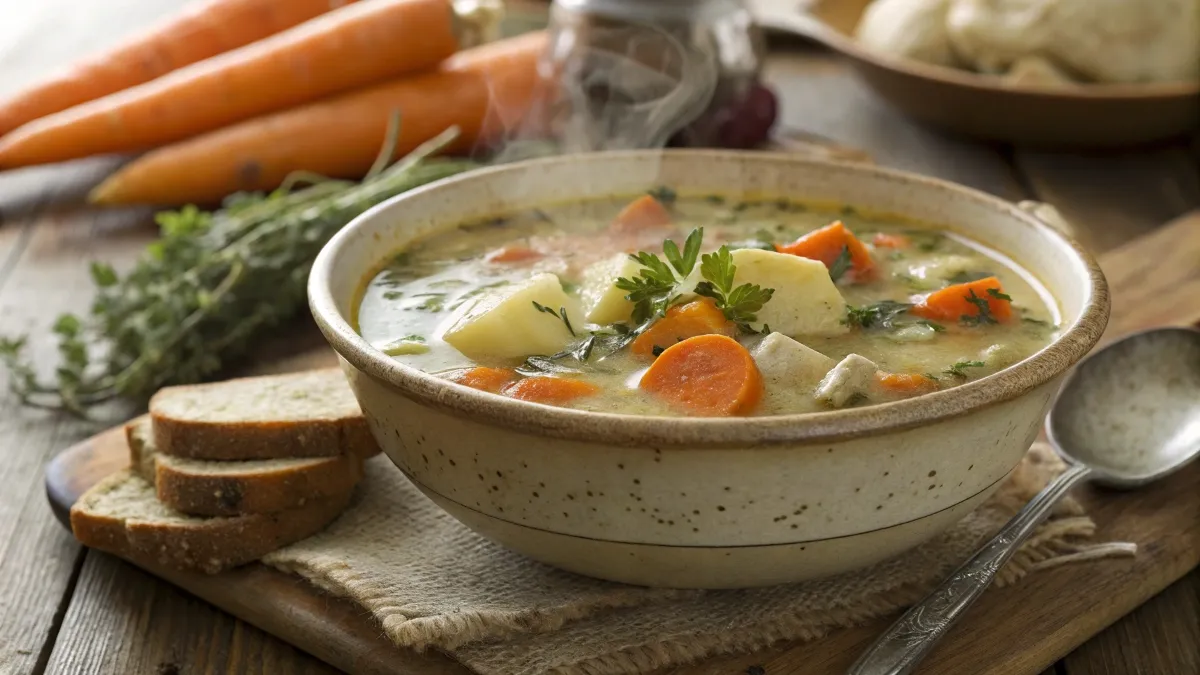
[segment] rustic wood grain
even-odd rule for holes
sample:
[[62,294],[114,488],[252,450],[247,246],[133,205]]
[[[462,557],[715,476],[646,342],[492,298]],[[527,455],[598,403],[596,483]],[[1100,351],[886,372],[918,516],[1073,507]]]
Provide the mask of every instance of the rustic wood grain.
[[1200,209],[1184,215],[1149,234],[1115,249],[1100,257],[1101,266],[1112,290],[1112,317],[1105,334],[1106,340],[1146,326],[1171,325],[1193,325],[1200,321]]
[[1069,221],[1078,225],[1081,242],[1095,253],[1101,253],[1154,230],[1164,223],[1200,207],[1200,166],[1183,148],[1171,147],[1144,151],[1087,155],[1071,154],[1052,154],[1016,151],[1014,159],[1036,199],[1055,205]]
[[297,675],[331,675],[338,670],[244,622],[231,620],[206,602],[185,593],[113,557],[99,552],[89,552],[78,584],[89,590],[71,604],[45,672],[49,674],[74,675],[80,673],[127,673],[171,675],[200,672],[246,675],[293,673]]
[[1126,618],[1109,628],[1065,658],[1065,669],[1069,675],[1168,675],[1200,673],[1200,570],[1196,570],[1135,610]]

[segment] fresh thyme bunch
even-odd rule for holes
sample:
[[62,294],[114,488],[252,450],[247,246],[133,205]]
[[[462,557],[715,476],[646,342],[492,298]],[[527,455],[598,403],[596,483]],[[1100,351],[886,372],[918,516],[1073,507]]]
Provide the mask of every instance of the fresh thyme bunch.
[[[9,369],[11,389],[27,403],[84,414],[88,408],[116,398],[143,400],[164,385],[197,382],[245,352],[271,328],[296,315],[305,304],[307,279],[312,264],[323,245],[352,219],[381,201],[414,188],[474,168],[477,164],[464,160],[429,158],[458,135],[453,127],[386,169],[398,126],[393,123],[387,147],[362,183],[302,175],[270,194],[239,195],[211,214],[191,206],[156,216],[162,233],[123,278],[108,264],[92,263],[91,273],[98,290],[88,316],[61,315],[53,326],[61,359],[53,382],[39,382],[32,365],[22,355],[26,338],[0,338],[0,358]],[[307,188],[292,190],[297,182],[311,183]]]

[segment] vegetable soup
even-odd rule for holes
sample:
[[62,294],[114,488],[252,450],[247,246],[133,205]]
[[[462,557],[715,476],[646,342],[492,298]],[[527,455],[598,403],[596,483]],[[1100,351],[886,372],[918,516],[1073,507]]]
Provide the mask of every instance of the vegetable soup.
[[811,412],[894,401],[950,387],[989,375],[1032,355],[1055,339],[1058,313],[1041,284],[1010,260],[956,232],[860,214],[851,209],[823,211],[785,200],[733,201],[716,195],[684,197],[662,187],[646,195],[548,206],[467,224],[419,242],[399,254],[367,282],[357,315],[358,330],[371,344],[405,364],[471,387],[526,401],[604,412],[655,415],[772,415]]

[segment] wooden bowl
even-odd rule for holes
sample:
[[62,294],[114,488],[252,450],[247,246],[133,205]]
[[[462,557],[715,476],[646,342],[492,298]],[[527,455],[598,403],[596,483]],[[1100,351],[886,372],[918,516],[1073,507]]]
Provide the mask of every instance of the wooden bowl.
[[810,0],[796,4],[771,0],[754,0],[756,15],[762,27],[813,39],[844,55],[870,87],[901,111],[919,121],[957,134],[993,141],[1057,148],[1110,148],[1143,144],[1175,137],[1200,128],[1200,82],[1130,84],[1085,84],[1066,86],[1011,84],[1000,78],[881,54],[861,46],[852,36],[869,0]]
[[[421,491],[465,525],[513,550],[573,572],[648,586],[727,588],[791,582],[849,571],[898,554],[950,527],[992,493],[1030,447],[1061,378],[1099,339],[1108,315],[1107,289],[1100,270],[1085,252],[1029,210],[969,189],[919,176],[853,164],[808,160],[792,154],[676,150],[597,153],[523,162],[482,169],[406,193],[366,212],[329,241],[311,270],[308,299],[318,325],[336,352],[374,434],[384,451]],[[954,226],[1024,263],[1057,299],[1064,329],[1054,343],[1020,363],[976,382],[902,401],[839,411],[746,418],[687,418],[604,413],[546,406],[478,391],[414,369],[374,349],[350,325],[364,277],[398,251],[467,220],[548,202],[636,194],[661,183],[691,194],[757,195],[844,204]]]

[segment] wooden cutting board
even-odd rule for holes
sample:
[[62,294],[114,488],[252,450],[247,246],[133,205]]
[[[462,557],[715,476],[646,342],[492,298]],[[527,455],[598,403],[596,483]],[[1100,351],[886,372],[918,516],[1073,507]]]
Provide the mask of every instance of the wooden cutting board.
[[[1039,572],[1012,588],[987,593],[917,671],[923,675],[1034,675],[1200,564],[1200,463],[1150,488],[1125,494],[1085,488],[1077,495],[1098,525],[1097,539],[1138,543],[1137,557],[1070,565]],[[369,675],[437,675],[469,672],[459,664],[436,654],[421,655],[394,647],[362,608],[322,593],[297,578],[255,563],[214,577],[146,567],[148,571],[350,673]],[[1194,212],[1103,256],[1101,262],[1113,291],[1113,314],[1105,340],[1151,326],[1200,324],[1200,212]],[[742,673],[749,664],[765,664],[768,673],[841,674],[871,638],[891,621],[885,618],[866,626],[840,631],[820,641],[785,645],[757,654],[733,656],[670,671],[676,673]],[[116,427],[60,453],[46,468],[46,488],[53,511],[65,525],[71,503],[102,477],[129,464],[123,431]],[[332,363],[332,353],[320,351],[289,362],[292,369]]]

